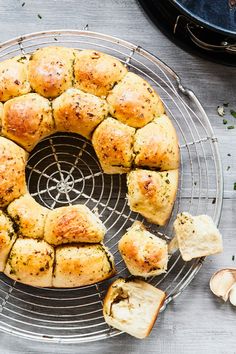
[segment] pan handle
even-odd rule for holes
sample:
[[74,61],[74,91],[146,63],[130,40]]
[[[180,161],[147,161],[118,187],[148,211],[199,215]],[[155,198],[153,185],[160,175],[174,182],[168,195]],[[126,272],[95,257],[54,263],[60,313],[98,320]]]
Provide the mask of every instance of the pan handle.
[[[204,27],[201,26],[193,22],[187,17],[183,15],[179,15],[176,19],[173,29],[173,33],[174,35],[178,32],[178,27],[183,26],[185,29],[189,39],[191,39],[194,44],[200,48],[201,48],[208,51],[217,52],[226,52],[232,54],[236,54],[236,43],[233,44],[228,42],[227,40],[223,40],[219,45],[206,42],[199,38],[194,30],[198,30],[200,29],[204,30]],[[182,25],[180,23],[181,21]]]
[[224,52],[228,52],[232,54],[236,54],[236,43],[234,44],[228,43],[227,41],[223,41],[220,45],[216,45],[208,43],[197,37],[197,36],[193,31],[194,28],[199,28],[199,27],[203,28],[201,26],[195,25],[192,23],[188,22],[186,26],[187,32],[188,33],[190,38],[194,43],[194,44],[203,49],[210,51]]

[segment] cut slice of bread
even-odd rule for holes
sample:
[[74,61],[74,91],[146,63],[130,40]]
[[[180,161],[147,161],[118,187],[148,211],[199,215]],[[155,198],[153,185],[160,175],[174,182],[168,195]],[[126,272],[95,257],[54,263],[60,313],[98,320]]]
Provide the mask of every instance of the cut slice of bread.
[[104,301],[103,312],[105,320],[108,324],[135,337],[142,339],[148,336],[154,324],[166,296],[164,292],[143,281],[137,279],[133,280],[117,279],[109,288]]

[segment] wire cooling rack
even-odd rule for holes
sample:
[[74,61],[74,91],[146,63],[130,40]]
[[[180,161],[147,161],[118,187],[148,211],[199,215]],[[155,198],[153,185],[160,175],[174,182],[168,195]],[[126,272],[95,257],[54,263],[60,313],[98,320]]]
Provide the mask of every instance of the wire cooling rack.
[[[177,213],[183,211],[188,211],[193,214],[208,213],[218,225],[222,204],[223,179],[217,141],[205,112],[193,92],[183,87],[180,79],[173,70],[156,57],[140,47],[119,39],[101,34],[84,30],[61,30],[29,34],[3,43],[0,47],[0,61],[16,55],[30,53],[41,47],[52,45],[61,45],[81,49],[90,48],[108,53],[120,59],[132,71],[142,76],[157,89],[174,124],[178,134],[181,156],[180,180],[178,193],[171,219],[166,227],[159,228],[144,222],[149,229],[161,237],[169,239],[172,234],[172,225]],[[128,227],[136,220],[142,220],[138,214],[131,212],[127,204],[125,175],[105,175],[102,171],[90,142],[78,135],[59,133],[41,141],[30,155],[26,169],[29,192],[39,203],[51,209],[72,204],[83,203],[98,213],[108,230],[105,239],[105,243],[115,257],[118,276],[127,276],[128,272],[117,250],[117,243]],[[114,279],[108,280],[94,285],[71,289],[44,289],[30,287],[13,281],[0,274],[0,330],[29,339],[57,342],[83,342],[108,338],[122,333],[106,325],[102,315],[102,303],[107,287]],[[163,275],[149,279],[150,283],[166,291],[167,295],[163,310],[169,302],[180,294],[193,278],[201,266],[202,259],[196,259],[190,262],[183,262],[178,252],[170,258],[168,271]]]

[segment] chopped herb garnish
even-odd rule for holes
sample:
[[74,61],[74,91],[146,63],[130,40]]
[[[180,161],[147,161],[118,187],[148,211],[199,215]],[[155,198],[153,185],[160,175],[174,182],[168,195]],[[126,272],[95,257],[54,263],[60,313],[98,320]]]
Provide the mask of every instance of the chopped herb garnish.
[[236,190],[236,182],[234,182],[234,190]]
[[17,62],[23,63],[22,62],[27,59],[27,57],[25,56],[20,57],[18,60],[17,58]]
[[230,167],[229,165],[227,168],[227,172],[230,168]]
[[232,126],[228,126],[227,129],[234,129],[236,127]]
[[24,7],[25,6],[25,2],[23,2],[21,6]]
[[217,112],[219,116],[224,116],[225,115],[225,111],[223,106],[218,106],[217,108]]
[[213,204],[217,203],[216,202],[216,198],[213,198],[212,203]]
[[230,112],[231,115],[235,118],[236,118],[236,111],[231,109]]
[[223,119],[223,123],[225,126],[228,122],[226,119]]
[[39,14],[37,15],[39,19],[42,19],[42,16]]
[[168,184],[170,184],[170,180],[168,179],[167,179],[164,181]]
[[228,152],[227,156],[231,156],[230,152],[229,154]]
[[232,261],[236,260],[235,259],[235,255],[232,255]]
[[229,103],[223,103],[224,108],[225,107],[228,107]]
[[195,187],[197,184],[196,180],[194,183]]
[[53,39],[56,41],[58,41],[58,39],[56,38]]

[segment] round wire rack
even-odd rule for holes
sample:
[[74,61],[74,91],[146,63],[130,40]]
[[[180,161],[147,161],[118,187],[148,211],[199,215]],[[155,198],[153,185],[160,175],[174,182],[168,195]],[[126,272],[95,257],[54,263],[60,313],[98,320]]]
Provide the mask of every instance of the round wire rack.
[[[88,48],[102,51],[117,57],[132,71],[144,77],[158,91],[178,133],[181,156],[180,181],[176,202],[168,225],[162,228],[149,224],[138,215],[130,210],[127,204],[126,175],[107,175],[102,172],[91,143],[81,136],[74,134],[58,133],[41,141],[30,155],[26,169],[29,192],[39,203],[51,209],[61,206],[83,203],[98,213],[108,230],[105,239],[105,243],[115,257],[117,276],[126,277],[128,273],[117,249],[117,243],[126,230],[136,220],[141,220],[153,232],[163,238],[170,240],[172,233],[172,225],[177,213],[183,211],[188,211],[193,214],[209,214],[218,225],[222,206],[223,181],[221,165],[217,142],[206,114],[198,100],[191,90],[184,88],[178,75],[158,58],[140,47],[113,37],[85,30],[60,30],[30,34],[7,41],[0,46],[0,61],[19,54],[25,55],[34,51],[38,48],[51,45],[59,45],[82,49]],[[4,274],[0,274],[0,330],[29,339],[56,342],[85,342],[108,338],[122,333],[105,324],[102,313],[103,299],[107,288],[114,278],[94,285],[71,289],[35,288],[8,279]],[[170,257],[168,271],[163,275],[147,280],[168,293],[162,311],[169,302],[180,294],[195,276],[201,266],[203,259],[196,259],[190,262],[184,262],[178,252]]]

